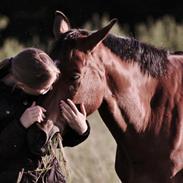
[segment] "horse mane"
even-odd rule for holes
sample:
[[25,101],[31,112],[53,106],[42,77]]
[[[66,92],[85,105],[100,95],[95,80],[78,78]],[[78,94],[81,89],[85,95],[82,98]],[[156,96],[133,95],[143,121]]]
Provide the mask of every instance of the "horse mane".
[[183,55],[183,51],[173,51],[175,52],[170,52],[171,55]]
[[[103,44],[107,47],[114,53],[119,56],[122,60],[129,62],[136,62],[138,63],[140,67],[142,72],[146,74],[150,74],[153,77],[157,77],[165,75],[167,68],[168,59],[167,56],[169,52],[167,50],[163,49],[157,48],[149,44],[140,42],[137,40],[133,38],[123,37],[116,36],[112,34],[108,34],[108,36],[103,40]],[[55,42],[51,51],[51,57],[55,57],[53,56],[57,54],[55,52],[59,50],[54,48],[64,48],[64,50],[67,50],[67,46],[69,45],[69,47],[74,47],[73,43],[75,43],[72,41],[83,35],[87,35],[90,33],[86,30],[82,29],[71,29],[70,31],[65,34],[64,34]],[[64,44],[66,41],[66,45]]]
[[167,72],[166,71],[168,60],[167,56],[168,52],[167,51],[163,49],[159,49],[145,43],[142,43],[133,38],[128,38],[118,37],[111,34],[109,34],[103,42],[103,44],[107,47],[114,53],[119,56],[119,57],[125,61],[130,62],[136,62],[138,63],[140,67],[142,72],[149,74],[154,77],[158,77],[163,75]]

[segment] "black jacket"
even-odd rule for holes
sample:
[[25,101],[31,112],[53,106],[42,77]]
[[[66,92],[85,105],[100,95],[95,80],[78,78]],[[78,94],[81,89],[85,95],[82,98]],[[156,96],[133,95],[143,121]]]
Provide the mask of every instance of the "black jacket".
[[[0,182],[5,183],[13,183],[12,180],[16,180],[18,174],[22,169],[27,170],[33,170],[37,168],[42,155],[40,150],[40,153],[35,153],[30,149],[34,149],[34,143],[30,142],[30,138],[27,138],[32,131],[31,129],[39,131],[34,123],[30,128],[26,129],[22,126],[19,120],[21,115],[25,110],[27,108],[31,105],[33,101],[36,101],[38,97],[33,96],[25,94],[25,93],[18,89],[13,89],[2,82],[0,82]],[[88,136],[90,131],[89,124],[88,126],[88,130],[81,136],[74,131],[73,129],[69,128],[68,132],[62,137],[64,146],[74,146],[80,143],[85,140]],[[41,148],[41,145],[45,143],[41,141],[45,138],[41,138],[41,134],[45,133],[32,133],[36,136],[31,138],[36,140],[35,146]]]

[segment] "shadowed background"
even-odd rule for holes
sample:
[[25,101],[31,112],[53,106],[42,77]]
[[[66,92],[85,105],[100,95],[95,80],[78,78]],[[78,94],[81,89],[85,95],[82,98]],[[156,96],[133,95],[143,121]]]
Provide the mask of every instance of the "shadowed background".
[[[11,0],[1,0],[0,13],[0,59],[10,56],[13,56],[25,47],[30,46],[41,48],[47,52],[49,52],[53,39],[52,28],[55,10],[60,10],[64,12],[70,20],[73,27],[85,28],[91,30],[100,28],[105,25],[111,18],[118,18],[118,23],[113,27],[112,32],[119,35],[126,36],[131,36],[136,38],[141,41],[149,43],[158,47],[168,48],[170,51],[179,50],[183,50],[183,15],[182,6],[183,2],[177,0],[171,1],[147,0],[112,0],[94,0],[90,1],[84,0],[54,0],[50,1],[46,0],[30,0],[32,1],[24,0],[13,1]],[[69,163],[71,175],[70,183],[75,183],[118,183],[119,181],[115,173],[114,168],[115,149],[116,147],[114,140],[100,118],[97,112],[96,112],[87,118],[91,125],[91,134],[85,142],[74,148],[65,148],[67,158]]]
[[46,44],[48,37],[52,37],[52,22],[54,15],[55,10],[61,10],[69,17],[71,21],[74,26],[81,26],[92,18],[93,14],[97,14],[101,18],[105,13],[111,18],[118,18],[120,25],[124,23],[130,25],[130,31],[135,35],[134,28],[135,24],[142,22],[147,22],[149,17],[155,19],[159,19],[165,15],[173,16],[176,20],[181,23],[183,14],[182,7],[183,2],[179,0],[170,1],[160,0],[97,0],[87,1],[89,0],[51,0],[53,1],[45,0],[20,0],[16,1],[8,0],[1,0],[0,13],[3,16],[7,16],[9,23],[5,29],[1,30],[1,41],[8,37],[12,36],[24,42],[26,42],[31,39],[32,39],[33,35],[36,35]]

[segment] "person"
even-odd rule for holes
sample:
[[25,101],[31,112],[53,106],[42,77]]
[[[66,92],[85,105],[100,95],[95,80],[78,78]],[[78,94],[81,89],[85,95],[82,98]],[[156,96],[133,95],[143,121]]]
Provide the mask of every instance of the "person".
[[[66,181],[57,158],[51,153],[54,151],[50,151],[50,147],[59,147],[59,143],[54,146],[56,134],[60,134],[58,129],[53,122],[48,120],[47,122],[46,128],[41,126],[41,125],[46,117],[46,110],[38,104],[40,96],[47,93],[59,76],[59,70],[49,56],[41,50],[36,48],[26,48],[14,57],[3,60],[0,65],[0,182],[3,183],[51,183],[62,183]],[[71,100],[67,99],[67,101],[61,101],[60,106],[64,119],[68,122],[69,128],[68,133],[60,137],[62,140],[64,146],[73,146],[78,144],[85,140],[88,137],[90,129],[86,119],[86,113],[83,104],[81,107],[81,113]],[[46,165],[45,169],[45,159],[49,160]]]

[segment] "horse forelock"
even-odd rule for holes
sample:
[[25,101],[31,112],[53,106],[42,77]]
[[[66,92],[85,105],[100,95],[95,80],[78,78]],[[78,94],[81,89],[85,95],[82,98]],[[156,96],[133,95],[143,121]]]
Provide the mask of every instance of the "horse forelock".
[[163,49],[159,49],[147,44],[143,43],[140,42],[133,38],[128,38],[118,37],[111,34],[109,34],[103,42],[105,46],[109,48],[112,52],[119,56],[122,60],[129,62],[136,62],[138,63],[140,67],[142,72],[149,74],[154,77],[158,77],[163,75],[167,72],[166,71],[168,60],[167,55],[167,51]]
[[83,29],[72,29],[67,32],[59,35],[61,36],[53,43],[52,48],[50,52],[50,54],[51,58],[55,59],[55,55],[56,56],[64,55],[67,52],[73,49],[77,49],[76,42],[79,39],[84,36],[90,35],[89,34],[89,32]]

